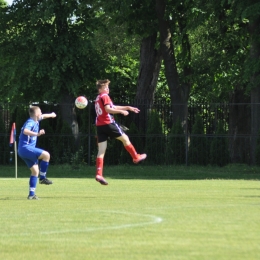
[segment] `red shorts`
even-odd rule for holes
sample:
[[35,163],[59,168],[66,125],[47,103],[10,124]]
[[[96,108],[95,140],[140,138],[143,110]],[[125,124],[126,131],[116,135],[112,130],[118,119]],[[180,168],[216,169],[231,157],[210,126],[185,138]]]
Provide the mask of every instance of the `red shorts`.
[[97,133],[98,143],[100,143],[106,141],[107,141],[108,138],[116,138],[121,136],[125,133],[124,132],[116,122],[109,124],[100,126],[96,126],[97,128]]

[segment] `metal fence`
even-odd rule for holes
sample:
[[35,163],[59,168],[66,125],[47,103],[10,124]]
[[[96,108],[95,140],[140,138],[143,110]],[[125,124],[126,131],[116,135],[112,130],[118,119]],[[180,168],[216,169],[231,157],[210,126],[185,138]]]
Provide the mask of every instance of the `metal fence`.
[[[233,132],[233,128],[238,128],[232,126],[234,120],[230,120],[230,115],[236,106],[241,108],[241,104],[198,104],[190,102],[187,107],[187,113],[185,118],[180,121],[183,127],[183,132],[173,133],[172,130],[173,124],[172,107],[170,103],[165,101],[160,101],[156,102],[152,105],[146,105],[145,102],[139,104],[134,101],[128,101],[127,104],[133,104],[141,109],[141,114],[132,114],[127,117],[117,115],[116,120],[131,129],[126,132],[139,153],[147,152],[148,156],[144,164],[182,164],[186,165],[191,164],[207,165],[211,164],[221,166],[230,163],[238,162],[250,164],[251,160],[250,149],[250,144],[252,136],[249,127],[244,131]],[[43,113],[56,112],[58,116],[54,119],[45,120],[41,127],[45,129],[46,134],[38,139],[37,146],[42,148],[50,152],[52,164],[62,164],[66,163],[76,166],[79,164],[94,165],[97,152],[97,143],[94,123],[95,117],[94,106],[90,100],[88,107],[82,110],[76,109],[70,111],[76,119],[77,128],[76,135],[71,130],[71,126],[65,125],[59,104],[35,104],[40,106]],[[13,147],[9,147],[9,139],[12,123],[16,121],[17,141],[19,136],[21,127],[28,117],[28,105],[24,104],[0,104],[0,164],[4,165],[13,163]],[[105,158],[105,163],[109,165],[124,164],[132,163],[131,157],[126,151],[120,142],[116,140],[109,140],[108,147]],[[193,132],[198,115],[202,121],[202,132]],[[149,115],[153,112],[156,116],[156,125],[152,126]],[[222,122],[222,133],[217,133],[218,123]],[[250,104],[242,104],[246,112],[250,108]],[[18,163],[23,163],[18,156]],[[115,103],[124,105],[123,101]]]

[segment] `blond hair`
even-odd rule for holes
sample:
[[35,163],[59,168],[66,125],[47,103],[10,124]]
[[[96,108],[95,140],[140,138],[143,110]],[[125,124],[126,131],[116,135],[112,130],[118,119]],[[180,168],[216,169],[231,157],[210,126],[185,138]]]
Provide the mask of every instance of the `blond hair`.
[[110,83],[110,80],[106,79],[104,80],[98,80],[96,83],[97,90],[101,89],[104,85],[106,85]]
[[37,106],[30,106],[29,111],[30,118],[31,117],[35,115],[35,111],[39,109],[41,109]]

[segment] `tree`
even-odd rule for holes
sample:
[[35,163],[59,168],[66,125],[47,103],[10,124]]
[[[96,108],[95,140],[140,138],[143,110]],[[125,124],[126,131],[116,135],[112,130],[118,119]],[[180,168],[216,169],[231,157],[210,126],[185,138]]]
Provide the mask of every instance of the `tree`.
[[127,28],[125,24],[115,24],[111,18],[109,17],[109,13],[104,13],[104,25],[100,26],[94,33],[92,42],[96,49],[99,54],[105,59],[106,63],[106,67],[101,76],[103,78],[107,78],[111,80],[110,88],[113,93],[113,100],[121,100],[132,99],[135,97],[136,89],[136,80],[138,75],[139,53],[139,48],[141,40],[139,36],[135,35],[129,36],[127,32]]
[[[173,113],[173,122],[180,120],[185,122],[184,125],[186,124],[185,120],[187,116],[187,103],[189,96],[190,88],[190,84],[185,83],[181,83],[177,67],[175,48],[173,44],[172,35],[172,30],[169,15],[166,11],[167,3],[165,0],[156,0],[156,9],[159,26],[160,38],[160,44],[164,63],[165,69],[165,74],[170,92]],[[173,5],[172,2],[169,8],[177,8],[177,4]],[[185,26],[185,21],[179,21],[182,27]],[[184,13],[181,14],[184,15]]]
[[[241,17],[241,11],[234,11],[236,8],[234,2],[226,1],[208,1],[206,5],[201,1],[195,1],[194,6],[195,13],[191,17],[188,28],[192,35],[191,37],[192,67],[194,72],[193,76],[194,84],[191,93],[191,98],[197,102],[229,102],[229,132],[230,136],[229,141],[229,148],[232,162],[249,162],[250,147],[246,141],[244,135],[250,132],[250,107],[246,104],[250,103],[250,99],[248,85],[250,79],[249,75],[245,76],[247,55],[249,55],[249,45],[248,20]],[[246,2],[244,6],[241,10],[245,8]]]
[[101,1],[105,12],[112,20],[108,23],[117,27],[123,24],[129,39],[136,38],[140,39],[138,47],[138,58],[139,71],[137,71],[135,78],[133,91],[134,91],[134,105],[138,106],[141,112],[139,117],[134,117],[135,122],[140,131],[145,131],[145,123],[147,120],[147,111],[151,108],[154,101],[154,95],[156,90],[159,72],[160,72],[162,57],[158,40],[157,20],[154,6],[155,2],[147,0],[117,0],[113,1]]
[[0,0],[0,8],[6,7],[7,6],[7,2],[4,0]]
[[247,71],[247,75],[250,75],[251,95],[251,136],[252,134],[251,141],[251,163],[255,165],[256,159],[256,148],[258,133],[260,129],[260,105],[259,107],[260,99],[260,66],[259,62],[260,56],[260,26],[259,28],[260,20],[260,5],[259,1],[251,0],[246,8],[243,13],[242,13],[244,17],[249,19],[250,48],[250,54],[247,61],[248,62]]
[[74,104],[75,97],[80,94],[93,92],[91,85],[99,75],[104,68],[103,60],[92,45],[91,40],[96,27],[100,22],[101,18],[97,16],[97,11],[92,8],[89,1],[83,1],[79,2],[75,0],[65,2],[61,0],[53,1],[48,0],[44,1],[28,0],[21,1],[15,0],[12,6],[6,7],[1,9],[0,18],[0,57],[4,57],[4,62],[0,64],[1,75],[0,80],[0,84],[5,87],[0,89],[1,96],[6,100],[15,99],[25,102],[40,101],[59,102],[63,109],[62,112],[63,119],[71,126],[72,130],[77,128],[72,126],[77,125]]

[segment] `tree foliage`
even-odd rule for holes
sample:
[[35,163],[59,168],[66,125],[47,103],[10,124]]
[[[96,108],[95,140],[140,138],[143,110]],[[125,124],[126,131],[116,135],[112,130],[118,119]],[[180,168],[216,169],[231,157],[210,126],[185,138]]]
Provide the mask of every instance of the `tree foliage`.
[[75,96],[79,93],[90,89],[90,84],[100,73],[104,64],[100,56],[92,45],[91,39],[95,30],[101,19],[86,1],[66,1],[60,0],[54,1],[48,0],[44,1],[28,0],[21,1],[15,0],[12,6],[1,9],[0,18],[0,34],[2,35],[0,43],[0,54],[4,59],[4,64],[1,63],[1,72],[0,83],[6,88],[1,88],[1,96],[27,101],[38,100],[58,101],[64,92]]
[[[76,122],[77,115],[73,107],[73,100],[77,94],[84,94],[93,99],[96,94],[93,85],[97,78],[108,78],[112,81],[111,88],[115,99],[136,98],[149,100],[148,108],[142,108],[143,130],[148,120],[146,116],[153,103],[154,98],[171,100],[173,121],[185,119],[187,112],[187,103],[190,98],[196,102],[233,102],[258,104],[260,100],[260,4],[258,0],[211,0],[207,1],[139,0],[106,1],[102,0],[68,0],[46,1],[26,0],[15,0],[11,6],[7,6],[5,1],[0,0],[0,91],[1,101],[31,102],[36,101],[60,101],[64,106],[70,103],[69,111],[62,111],[63,119],[72,125]],[[243,125],[235,122],[236,113],[230,114],[232,125],[229,129],[231,133],[251,133],[250,156],[254,164],[256,148],[256,139],[260,126],[260,109],[252,104],[250,111],[237,110],[240,118],[249,117],[247,123]],[[237,145],[238,151],[244,148]]]

